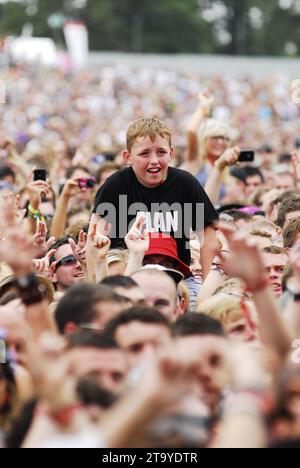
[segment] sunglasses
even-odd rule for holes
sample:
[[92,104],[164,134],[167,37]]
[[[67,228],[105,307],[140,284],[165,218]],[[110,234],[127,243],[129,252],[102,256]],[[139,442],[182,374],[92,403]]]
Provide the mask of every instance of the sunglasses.
[[58,261],[55,268],[55,272],[62,266],[72,266],[76,264],[77,264],[77,259],[74,255],[70,255],[68,256],[67,256]]

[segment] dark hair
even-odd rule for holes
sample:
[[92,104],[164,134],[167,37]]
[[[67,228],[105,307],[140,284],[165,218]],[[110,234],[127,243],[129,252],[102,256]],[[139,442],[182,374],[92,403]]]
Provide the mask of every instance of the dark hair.
[[0,180],[2,180],[6,177],[11,176],[15,183],[16,177],[15,172],[8,166],[4,165],[0,165]]
[[66,175],[66,179],[72,179],[73,175],[76,171],[77,170],[81,170],[87,173],[87,174],[91,174],[91,173],[88,168],[87,168],[83,166],[78,165],[76,166],[71,166],[68,170],[67,168]]
[[113,289],[120,287],[128,290],[134,288],[138,287],[137,283],[130,277],[126,276],[119,275],[115,276],[112,276],[104,278],[104,280],[100,283]]
[[64,295],[57,305],[55,312],[55,320],[60,333],[63,334],[67,323],[72,322],[78,325],[81,323],[90,323],[95,318],[97,314],[95,309],[95,305],[100,302],[111,302],[124,303],[125,299],[117,294],[108,287],[89,283],[83,283],[72,286]]
[[[68,245],[69,243],[69,239],[71,239],[71,236],[65,236],[58,239],[49,247],[48,252],[53,249],[56,250],[63,246],[64,245]],[[53,263],[55,260],[55,256],[52,256],[50,260],[50,263]]]
[[12,363],[8,352],[8,348],[5,344],[5,351],[6,357],[5,355],[6,363],[0,363],[0,381],[5,381],[6,391],[7,397],[0,408],[0,418],[4,424],[5,419],[7,422],[11,417],[17,397],[17,386],[15,378],[15,375]]
[[[278,159],[278,163],[281,164],[290,163],[292,158],[292,155],[289,153],[284,153],[280,155]],[[292,177],[294,176],[290,173],[290,174]]]
[[77,348],[84,348],[91,347],[101,349],[110,349],[119,348],[118,344],[112,336],[112,335],[106,332],[97,332],[85,330],[75,333],[68,338],[68,346],[70,349]]
[[291,197],[284,200],[281,204],[279,208],[277,221],[276,223],[279,227],[283,228],[286,222],[286,215],[293,212],[298,211],[300,211],[300,196],[291,196]]
[[134,321],[136,321],[147,324],[155,324],[164,326],[170,329],[170,325],[166,317],[156,310],[156,309],[144,307],[133,307],[121,313],[106,324],[105,331],[113,336],[115,336],[117,330],[120,326],[128,324]]
[[262,144],[260,147],[259,147],[257,151],[260,153],[267,153],[271,154],[273,152],[273,148],[267,143]]
[[111,171],[114,170],[118,171],[122,168],[118,164],[112,161],[106,161],[108,162],[104,162],[100,167],[97,172],[96,178],[98,182],[99,183],[100,183],[102,175],[107,171]]
[[172,327],[173,335],[179,337],[179,336],[202,335],[212,335],[216,336],[225,337],[225,333],[222,324],[218,321],[207,316],[203,314],[187,314],[179,319]]
[[[14,290],[11,290],[2,295],[0,293],[0,306],[4,306],[8,304],[12,301],[20,298],[20,296],[18,292]],[[13,284],[14,283],[10,284],[13,285]]]
[[284,201],[293,196],[300,196],[300,190],[298,189],[294,189],[292,190],[288,190],[283,192],[280,196],[275,199],[274,204],[276,205],[280,204]]
[[234,222],[241,220],[250,221],[252,220],[252,216],[247,213],[233,209],[233,210],[224,211],[222,214],[225,214],[229,216],[233,219]]
[[266,247],[261,251],[264,253],[269,254],[280,255],[284,255],[288,256],[288,255],[285,249],[281,247],[272,245],[267,247]]
[[290,248],[293,246],[297,239],[300,232],[300,218],[295,218],[297,219],[292,220],[287,223],[286,224],[283,230],[283,242],[284,248]]
[[37,405],[37,399],[32,399],[25,404],[14,421],[11,429],[7,434],[5,443],[6,447],[10,449],[17,448],[21,448],[24,440],[29,430],[33,420],[35,410]]
[[244,183],[245,185],[246,183],[246,176],[245,172],[243,168],[236,167],[232,167],[230,170],[230,175],[235,178]]
[[262,182],[264,183],[264,177],[262,173],[258,168],[250,166],[247,166],[243,168],[243,169],[245,176],[245,180],[247,183],[247,178],[249,177],[258,176],[260,177]]
[[108,390],[103,388],[94,382],[84,379],[80,379],[77,385],[76,391],[79,399],[85,406],[98,406],[99,408],[106,409],[110,408],[116,401],[116,397],[113,393]]

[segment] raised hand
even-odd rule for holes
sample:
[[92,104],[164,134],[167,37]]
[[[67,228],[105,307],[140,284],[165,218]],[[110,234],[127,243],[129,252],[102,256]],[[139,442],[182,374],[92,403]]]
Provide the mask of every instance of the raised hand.
[[70,180],[67,180],[62,191],[61,197],[65,197],[65,198],[69,199],[76,195],[80,192],[80,189],[78,184],[78,180],[72,179],[68,179]]
[[145,213],[139,213],[132,227],[125,238],[125,242],[129,251],[135,254],[144,254],[148,251],[150,242],[149,235],[144,229],[145,221]]
[[46,241],[47,227],[45,222],[39,221],[37,223],[36,231],[33,237],[33,242],[36,249],[36,257],[39,258],[44,257],[44,256],[48,251],[51,246],[55,241],[55,237],[51,237],[48,241]]
[[222,171],[227,167],[233,166],[238,164],[240,149],[238,146],[233,147],[235,148],[230,148],[225,151],[221,156],[216,163],[216,168]]
[[32,263],[34,269],[36,273],[43,276],[50,279],[55,269],[56,265],[57,262],[53,262],[50,264],[51,257],[57,255],[57,250],[53,249],[48,252],[44,258],[40,259],[34,259]]
[[223,265],[228,275],[232,277],[236,277],[244,280],[249,289],[255,290],[261,286],[266,280],[266,276],[262,257],[258,247],[253,239],[249,238],[246,234],[239,233],[229,226],[221,223],[219,227],[220,231],[223,233],[227,240],[230,248],[230,255],[223,259]]
[[47,230],[46,223],[41,221],[38,221],[35,235],[33,237],[34,245],[37,246],[44,246],[45,243],[46,245],[46,236]]
[[17,194],[14,200],[13,207],[15,215],[15,219],[17,224],[20,225],[23,221],[25,217],[26,213],[26,209],[22,209],[21,204],[21,196]]
[[87,234],[84,232],[86,231],[81,230],[79,234],[79,236],[77,246],[77,254],[78,258],[81,262],[85,262],[86,258],[86,252]]
[[69,243],[71,246],[74,254],[78,260],[82,263],[84,263],[86,258],[86,250],[87,236],[86,234],[82,229],[79,234],[78,244],[72,239],[73,238],[69,239]]
[[97,224],[94,224],[92,229],[88,237],[88,241],[87,246],[92,256],[97,260],[101,262],[105,261],[111,245],[111,241],[108,237],[104,236],[99,232],[97,230]]
[[32,239],[25,229],[21,230],[15,217],[15,213],[8,206],[2,210],[2,221],[5,227],[5,234],[0,243],[0,257],[1,261],[6,261],[14,271],[16,275],[26,274],[32,270],[32,260],[34,257],[34,245]]
[[[4,191],[0,193],[0,208],[1,212],[7,209],[11,211],[14,215],[16,224],[20,225],[23,221],[26,214],[26,209],[21,210],[21,199],[20,195],[16,195],[16,197],[12,192]],[[4,220],[1,220],[0,224],[3,231],[5,231],[6,226]]]
[[39,180],[37,181],[32,181],[28,183],[27,188],[27,192],[28,190],[30,204],[34,209],[38,210],[41,202],[41,198],[44,194],[46,197],[49,193],[49,185],[48,183],[44,181]]
[[214,99],[213,95],[208,92],[202,92],[204,93],[199,93],[198,97],[199,101],[199,107],[203,112],[206,117],[209,117],[211,113],[214,103]]

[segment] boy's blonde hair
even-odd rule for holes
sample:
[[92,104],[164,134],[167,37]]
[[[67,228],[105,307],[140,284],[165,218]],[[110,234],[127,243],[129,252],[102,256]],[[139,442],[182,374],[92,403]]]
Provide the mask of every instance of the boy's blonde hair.
[[167,140],[171,148],[172,142],[171,133],[169,129],[164,122],[158,119],[154,118],[141,118],[133,123],[129,128],[127,132],[126,138],[127,142],[127,150],[130,152],[137,138],[149,136],[152,142],[154,141],[157,136],[159,136]]

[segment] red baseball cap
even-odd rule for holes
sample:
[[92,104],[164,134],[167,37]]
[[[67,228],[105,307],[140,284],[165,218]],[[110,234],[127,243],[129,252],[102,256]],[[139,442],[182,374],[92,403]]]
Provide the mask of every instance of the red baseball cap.
[[176,261],[178,271],[179,271],[184,275],[184,279],[192,275],[189,267],[183,262],[179,259],[178,252],[177,244],[175,240],[172,236],[166,234],[160,233],[150,233],[149,235],[150,239],[150,243],[149,248],[145,255],[145,257],[152,255],[162,255],[170,258]]

